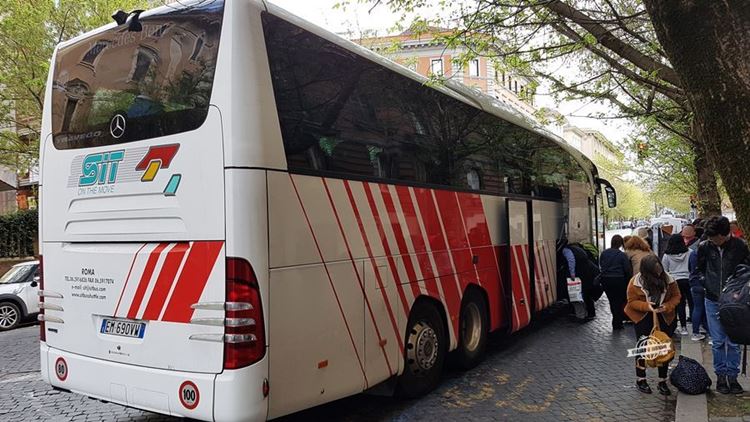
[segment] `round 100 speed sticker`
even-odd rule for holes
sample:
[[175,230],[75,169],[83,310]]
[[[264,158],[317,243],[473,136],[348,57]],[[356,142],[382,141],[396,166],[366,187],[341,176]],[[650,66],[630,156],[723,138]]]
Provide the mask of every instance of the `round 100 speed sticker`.
[[190,410],[195,409],[199,402],[200,396],[199,391],[197,387],[193,382],[189,381],[184,381],[181,385],[179,389],[179,395],[180,401],[184,407]]

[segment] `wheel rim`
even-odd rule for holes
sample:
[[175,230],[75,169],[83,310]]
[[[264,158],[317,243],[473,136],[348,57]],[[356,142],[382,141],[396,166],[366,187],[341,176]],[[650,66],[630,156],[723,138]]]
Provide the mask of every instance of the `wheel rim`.
[[407,355],[409,364],[412,372],[417,373],[427,371],[433,367],[437,361],[440,346],[436,332],[427,322],[418,322],[410,332],[407,347]]
[[464,307],[464,311],[462,321],[462,341],[466,349],[472,352],[478,349],[481,339],[482,333],[482,320],[480,311],[478,307],[475,303],[469,303]]
[[2,305],[0,308],[0,328],[9,328],[13,326],[16,322],[18,318],[18,314],[15,308],[8,305]]

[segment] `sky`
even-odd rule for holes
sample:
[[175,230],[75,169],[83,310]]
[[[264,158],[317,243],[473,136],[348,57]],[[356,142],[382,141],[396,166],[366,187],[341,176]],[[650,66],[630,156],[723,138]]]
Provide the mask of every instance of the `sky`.
[[[399,15],[391,13],[386,6],[379,6],[372,10],[370,5],[356,4],[356,0],[351,0],[353,4],[349,6],[344,10],[334,9],[334,5],[342,0],[269,0],[273,3],[309,21],[335,33],[351,33],[358,34],[366,30],[377,30],[380,35],[384,35],[401,19]],[[626,139],[630,131],[629,125],[621,120],[603,120],[586,117],[595,113],[614,114],[607,106],[578,101],[569,101],[557,104],[549,95],[544,95],[545,87],[541,86],[538,90],[536,98],[536,106],[556,109],[566,117],[572,124],[582,128],[592,128],[600,131],[610,140],[616,143],[621,143]],[[564,68],[559,71],[564,74],[574,73],[576,69]]]

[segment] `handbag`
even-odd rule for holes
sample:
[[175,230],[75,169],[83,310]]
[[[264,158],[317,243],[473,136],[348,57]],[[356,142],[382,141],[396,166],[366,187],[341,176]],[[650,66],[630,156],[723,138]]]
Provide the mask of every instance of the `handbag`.
[[647,344],[648,347],[657,347],[667,345],[669,350],[667,353],[660,353],[657,355],[650,358],[648,356],[645,360],[646,365],[650,367],[657,367],[665,365],[672,361],[675,355],[675,348],[670,336],[666,333],[660,330],[660,326],[657,312],[652,312],[654,320],[652,329]]

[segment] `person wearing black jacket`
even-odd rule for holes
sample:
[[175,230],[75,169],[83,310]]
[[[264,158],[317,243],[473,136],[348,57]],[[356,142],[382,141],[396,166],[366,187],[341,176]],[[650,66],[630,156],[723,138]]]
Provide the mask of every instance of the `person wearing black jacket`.
[[627,299],[627,287],[632,275],[632,267],[629,258],[621,249],[624,243],[623,239],[619,234],[612,237],[610,248],[605,250],[600,257],[600,282],[607,296],[612,316],[612,326],[613,330],[618,330],[623,328],[623,322],[625,319],[624,309]]
[[714,216],[710,218],[705,224],[705,235],[709,238],[699,245],[697,253],[697,266],[696,270],[701,284],[705,289],[705,304],[710,335],[713,342],[712,348],[714,369],[717,376],[717,391],[724,394],[738,394],[744,392],[737,380],[740,363],[740,349],[738,345],[730,341],[723,329],[718,317],[719,305],[719,297],[726,281],[734,272],[737,266],[748,262],[750,255],[747,244],[743,240],[733,237],[730,233],[729,220],[725,217]]

